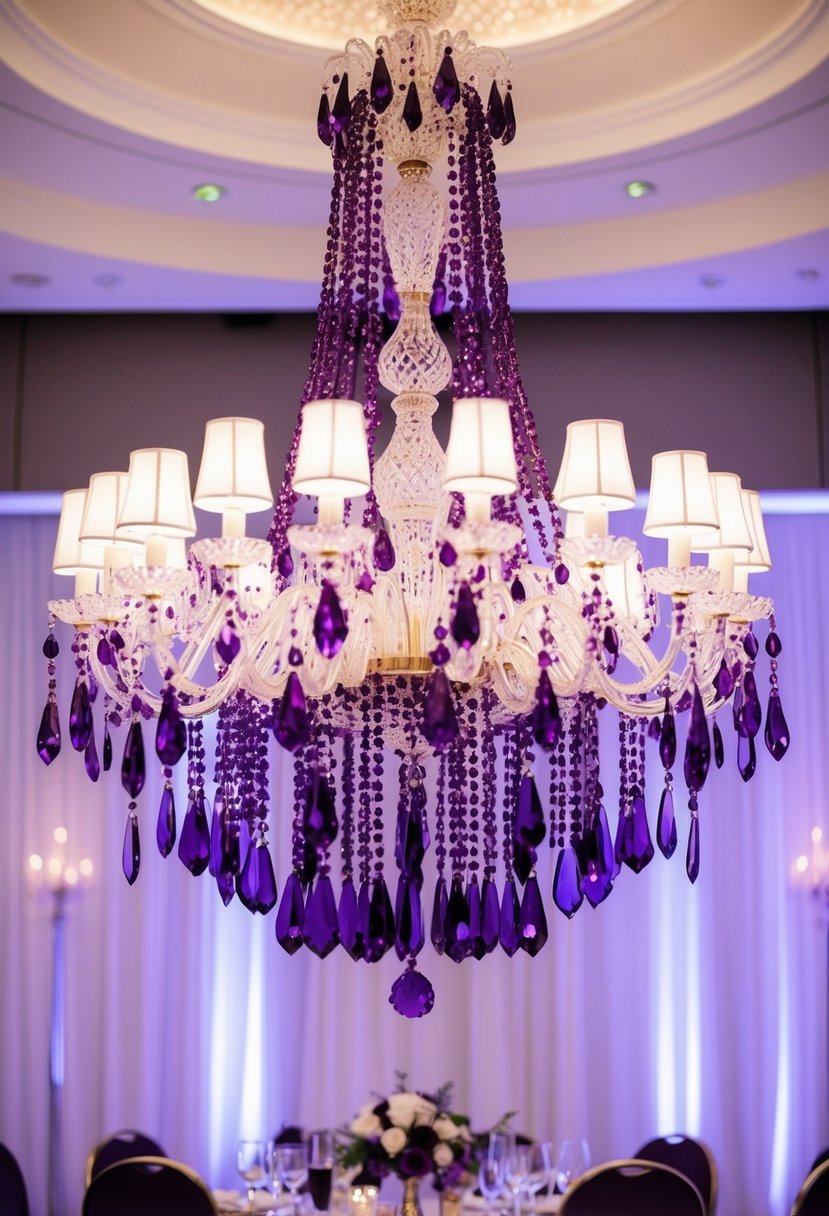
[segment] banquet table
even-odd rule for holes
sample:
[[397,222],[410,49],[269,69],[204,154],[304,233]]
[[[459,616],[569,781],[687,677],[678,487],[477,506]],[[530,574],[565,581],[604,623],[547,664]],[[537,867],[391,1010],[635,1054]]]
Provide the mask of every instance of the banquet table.
[[[488,1211],[494,1216],[513,1216],[512,1204],[492,1205],[488,1208],[483,1199],[469,1190],[461,1196],[460,1211],[471,1216],[481,1216]],[[248,1211],[246,1196],[237,1191],[215,1190],[213,1194],[220,1216],[235,1216]],[[560,1210],[563,1197],[558,1195],[537,1197],[534,1201],[521,1204],[522,1216],[555,1216]],[[420,1205],[424,1216],[440,1216],[440,1200],[436,1194],[421,1196]],[[273,1200],[263,1192],[258,1198],[254,1211],[263,1214],[272,1209]],[[275,1203],[280,1216],[290,1216],[292,1204],[287,1196],[281,1195]],[[380,1210],[393,1208],[398,1205],[381,1200]],[[340,1216],[348,1216],[347,1207]]]

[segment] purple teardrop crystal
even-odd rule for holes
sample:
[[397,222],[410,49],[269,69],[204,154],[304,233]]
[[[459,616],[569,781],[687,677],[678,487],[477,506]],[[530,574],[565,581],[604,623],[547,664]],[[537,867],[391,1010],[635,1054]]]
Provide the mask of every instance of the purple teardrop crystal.
[[326,658],[333,658],[339,653],[348,635],[348,628],[342,608],[334,586],[327,580],[323,580],[320,598],[313,622],[313,633],[318,650]]
[[334,103],[331,109],[330,121],[333,132],[338,135],[346,136],[351,114],[351,105],[348,92],[348,73],[343,73]]
[[326,874],[318,878],[316,885],[309,894],[306,903],[303,930],[303,939],[307,947],[321,959],[327,957],[339,943],[338,916],[331,880]]
[[229,873],[220,872],[216,877],[216,885],[224,906],[227,907],[234,898],[235,888],[234,876]]
[[522,932],[520,906],[513,878],[505,880],[501,901],[499,923],[499,940],[502,948],[508,957],[512,957],[516,952],[521,942]]
[[547,942],[548,928],[537,878],[533,875],[528,880],[524,889],[520,912],[522,935],[520,945],[531,957],[535,957]]
[[757,690],[755,678],[751,670],[744,672],[743,681],[743,701],[741,711],[741,720],[747,734],[753,738],[759,732],[762,722],[762,708]]
[[667,706],[663,717],[660,736],[659,747],[660,758],[665,771],[672,769],[676,756],[676,732],[674,716],[669,706]]
[[52,661],[58,657],[60,650],[58,642],[53,633],[49,632],[44,640],[42,648],[42,653],[48,660]]
[[122,868],[129,885],[133,885],[138,876],[140,865],[140,842],[138,822],[134,812],[130,812],[127,819],[122,851]]
[[113,753],[111,736],[107,725],[105,727],[103,746],[103,770],[106,772],[110,771],[112,765]]
[[743,639],[743,649],[750,660],[754,660],[758,654],[759,648],[759,644],[757,638],[749,628]]
[[481,889],[481,936],[486,953],[491,953],[499,942],[500,918],[500,911],[497,887],[493,879],[485,876]]
[[442,565],[447,568],[453,566],[457,559],[457,553],[449,540],[445,540],[441,546],[439,553],[439,559]]
[[108,666],[112,664],[113,660],[113,652],[110,644],[106,637],[102,636],[97,643],[96,652],[97,657],[102,666]]
[[766,638],[765,647],[766,653],[772,658],[777,659],[782,651],[782,644],[778,635],[775,631],[771,631]]
[[476,876],[472,878],[468,883],[465,894],[469,913],[469,931],[470,953],[477,960],[482,959],[486,952],[482,931],[481,893]]
[[658,740],[661,735],[661,719],[657,716],[652,716],[648,722],[647,733],[649,739]]
[[780,761],[788,750],[790,739],[788,727],[783,711],[779,695],[776,691],[772,691],[769,697],[764,735],[764,740],[768,750],[775,760]]
[[173,790],[168,782],[163,790],[158,813],[156,831],[156,841],[159,852],[163,858],[168,857],[174,846],[176,839],[176,820]]
[[542,806],[533,775],[527,772],[521,779],[514,821],[513,835],[515,844],[526,849],[535,848],[543,842],[546,833]]
[[424,736],[436,751],[442,751],[458,737],[460,730],[452,699],[449,682],[444,671],[440,669],[435,670],[429,680],[423,702],[423,719],[421,729]]
[[336,837],[338,829],[338,821],[331,787],[325,775],[315,768],[312,772],[311,781],[305,800],[302,825],[303,835],[307,843],[319,850],[327,849],[333,842]]
[[734,690],[734,679],[731,671],[726,661],[724,657],[713,681],[714,687],[718,695],[722,700],[726,700],[730,697]]
[[364,956],[364,941],[359,918],[356,893],[352,879],[346,879],[342,884],[338,912],[338,925],[340,940],[343,947],[352,959],[358,960]]
[[531,716],[531,726],[534,740],[544,750],[549,751],[553,749],[561,736],[562,725],[558,703],[546,668],[542,668],[535,696],[535,703]]
[[276,568],[279,575],[284,579],[288,579],[294,571],[294,565],[290,549],[286,547],[277,555],[276,562]]
[[518,604],[526,602],[526,591],[523,584],[517,575],[513,581],[510,588],[510,592],[513,602]]
[[156,734],[155,747],[158,758],[163,765],[172,767],[177,763],[187,749],[187,733],[186,724],[180,712],[177,698],[173,689],[168,686],[165,690],[159,715]]
[[445,919],[448,901],[445,879],[441,875],[436,885],[433,900],[430,930],[430,939],[435,952],[442,955],[445,950]]
[[737,761],[738,768],[744,782],[748,782],[753,776],[756,770],[756,750],[753,736],[738,735]]
[[672,856],[676,848],[678,839],[671,786],[665,785],[660,800],[657,822],[657,844],[664,857],[668,859]]
[[564,563],[560,562],[555,566],[554,575],[556,583],[561,586],[565,585],[569,580],[570,573],[568,568]]
[[191,799],[183,821],[178,850],[179,859],[194,876],[200,876],[207,867],[210,854],[210,832],[208,827],[204,796],[200,794]]
[[258,856],[259,868],[259,875],[256,893],[256,910],[261,914],[266,916],[277,903],[277,889],[272,860],[266,843],[262,842],[250,848],[249,853],[255,852]]
[[384,878],[377,874],[371,882],[369,903],[365,952],[364,956],[367,962],[372,963],[377,962],[394,944],[395,936],[394,913]]
[[84,751],[89,741],[93,727],[93,718],[88,685],[83,678],[79,678],[76,683],[70,707],[69,724],[69,735],[72,746],[76,751]]
[[632,824],[632,846],[622,859],[634,873],[640,873],[654,857],[654,847],[651,838],[644,799],[640,794],[633,799],[632,812],[630,817]]
[[89,742],[84,752],[84,764],[87,775],[92,782],[97,782],[99,778],[101,769],[93,730],[90,734]]
[[380,52],[375,61],[371,79],[369,92],[371,104],[376,113],[383,113],[391,103],[393,96],[393,83],[384,56]]
[[468,583],[464,581],[460,586],[458,590],[455,612],[451,626],[451,633],[456,643],[464,649],[468,650],[477,642],[480,636],[480,625],[478,613],[473,594]]
[[395,947],[401,960],[408,955],[415,956],[422,950],[425,940],[425,932],[419,891],[415,879],[402,875],[399,880],[396,899],[395,918],[396,936]]
[[396,979],[392,986],[389,1002],[398,1013],[408,1018],[416,1018],[428,1014],[434,1006],[435,996],[433,988],[427,978],[415,970],[408,970]]
[[237,656],[241,647],[241,642],[233,621],[226,621],[221,630],[215,643],[216,650],[223,664],[229,666]]
[[213,809],[210,830],[209,872],[214,878],[220,873],[222,866],[222,824],[224,813],[224,804],[222,794],[217,791]]
[[454,962],[459,963],[471,952],[469,909],[460,874],[455,873],[452,879],[444,924],[446,941],[445,952]]
[[713,751],[715,764],[718,769],[722,768],[724,763],[724,747],[722,735],[716,720],[713,721],[712,728]]
[[257,897],[259,882],[259,875],[260,861],[259,856],[260,850],[255,847],[250,847],[245,862],[235,880],[235,888],[241,902],[246,909],[254,914],[257,910]]
[[460,99],[461,92],[457,74],[451,53],[447,50],[440,64],[433,86],[433,92],[436,100],[446,113],[450,113]]
[[422,124],[423,116],[416,85],[413,79],[409,84],[403,109],[402,116],[403,120],[410,132],[414,133]]
[[54,694],[50,692],[44,707],[37,735],[36,744],[37,752],[44,764],[48,766],[59,754],[61,747],[61,737],[58,706]]
[[699,688],[695,686],[684,760],[684,775],[686,784],[691,791],[698,792],[702,789],[706,779],[710,763],[711,752],[708,726]]
[[600,804],[593,817],[589,827],[583,834],[580,853],[581,889],[591,906],[595,908],[606,899],[612,890],[615,873],[614,847],[604,807]]
[[319,139],[328,147],[332,145],[334,137],[334,132],[331,125],[330,116],[330,106],[327,93],[323,92],[321,96],[317,115],[316,128]]
[[526,882],[532,872],[536,862],[536,849],[524,847],[514,836],[513,843],[513,873],[522,885]]
[[275,934],[277,942],[288,954],[293,955],[303,946],[303,927],[305,911],[301,883],[298,875],[293,871],[289,876],[285,885],[277,914],[275,925]]
[[142,727],[140,718],[135,717],[130,725],[124,751],[121,770],[121,782],[124,789],[132,799],[137,798],[144,786],[146,774]]
[[296,671],[291,671],[288,678],[274,723],[274,734],[278,743],[290,752],[295,753],[310,741],[311,731],[302,684]]
[[699,830],[698,819],[695,814],[691,819],[687,849],[686,856],[686,873],[691,883],[695,882],[699,873]]
[[486,112],[486,121],[492,140],[500,140],[506,131],[506,117],[503,102],[496,81],[493,80],[489,94]]
[[386,530],[382,528],[377,533],[373,548],[373,560],[376,570],[384,572],[388,572],[394,567],[396,559],[395,551],[390,538]]
[[581,906],[583,899],[580,870],[577,854],[573,847],[566,847],[559,850],[554,876],[552,892],[555,905],[568,919],[572,918]]
[[504,110],[505,128],[501,143],[505,146],[509,145],[515,138],[517,130],[512,91],[508,89],[504,101]]

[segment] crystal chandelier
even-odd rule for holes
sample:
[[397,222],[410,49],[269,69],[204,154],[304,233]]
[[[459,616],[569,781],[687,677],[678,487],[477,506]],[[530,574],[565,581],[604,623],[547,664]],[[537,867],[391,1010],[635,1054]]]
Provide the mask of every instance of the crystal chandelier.
[[[253,912],[276,911],[276,941],[291,955],[304,946],[323,958],[339,946],[357,961],[375,962],[392,949],[406,965],[389,998],[397,1011],[413,1018],[431,1010],[435,992],[415,963],[426,941],[456,962],[500,949],[538,954],[549,933],[535,862],[546,840],[556,854],[552,901],[565,916],[606,899],[624,866],[638,874],[655,855],[645,798],[645,739],[655,739],[665,775],[653,834],[667,858],[679,841],[673,789],[678,756],[690,810],[685,869],[692,883],[700,870],[698,800],[712,757],[722,767],[726,748],[716,715],[732,717],[740,774],[752,778],[763,715],[754,672],[759,646],[753,623],[767,618],[771,684],[763,738],[773,758],[782,759],[790,741],[777,687],[778,639],[771,600],[748,593],[748,575],[770,567],[758,498],[732,473],[709,473],[704,453],[678,450],[655,455],[644,533],[669,541],[666,566],[646,571],[634,540],[608,534],[608,513],[635,505],[622,423],[600,419],[570,423],[556,486],[549,479],[518,368],[504,263],[492,143],[510,144],[517,130],[506,57],[441,28],[453,0],[385,0],[392,31],[371,47],[355,39],[327,62],[316,130],[333,155],[333,186],[321,295],[309,374],[267,542],[245,535],[245,514],[272,507],[261,423],[244,417],[209,421],[194,503],[222,516],[221,536],[183,545],[196,532],[185,453],[164,448],[133,451],[127,473],[101,473],[65,494],[53,569],[76,577],[75,598],[49,603],[48,696],[36,742],[49,765],[62,747],[55,683],[56,618],[74,627],[75,680],[68,735],[93,781],[113,764],[113,728],[125,727],[120,779],[130,799],[122,862],[130,884],[140,867],[138,804],[146,773],[144,731],[152,718],[164,783],[155,836],[163,857],[174,849],[195,876],[209,869],[226,904],[236,895]],[[268,838],[271,738],[294,756],[293,849],[279,896]],[[599,770],[599,723],[604,716],[619,733],[619,817],[611,833]],[[376,456],[379,383],[392,392],[396,426],[387,450]],[[450,387],[455,401],[446,453],[431,431],[438,393]],[[203,718],[217,713],[212,816],[208,803]],[[178,831],[171,768],[187,754],[188,805]],[[293,522],[299,494],[317,498],[315,523]],[[452,318],[453,357],[432,319],[445,311]],[[398,797],[389,801],[386,768],[395,755]],[[103,705],[100,754],[92,710],[97,693]],[[397,170],[394,188],[384,194],[383,164]],[[660,611],[666,619],[664,646],[653,645]],[[436,166],[445,167],[446,192],[431,181]]]

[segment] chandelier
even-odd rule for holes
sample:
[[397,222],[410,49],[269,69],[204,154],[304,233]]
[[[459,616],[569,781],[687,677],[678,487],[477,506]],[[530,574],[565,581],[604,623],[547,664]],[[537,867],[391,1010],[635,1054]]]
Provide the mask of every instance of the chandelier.
[[[119,774],[130,801],[121,864],[131,885],[141,866],[138,799],[145,782],[149,722],[164,780],[155,836],[162,857],[174,851],[194,876],[209,870],[225,903],[237,896],[255,914],[275,908],[276,941],[291,955],[303,946],[324,958],[337,948],[371,964],[393,949],[405,966],[389,997],[396,1011],[413,1018],[431,1010],[435,992],[416,964],[426,940],[457,963],[494,951],[539,953],[549,932],[535,863],[546,841],[556,854],[551,901],[567,917],[606,900],[624,867],[639,874],[659,849],[669,858],[679,842],[673,783],[688,791],[687,876],[693,883],[700,866],[698,798],[710,766],[724,764],[723,720],[730,717],[742,779],[755,773],[757,734],[778,761],[790,739],[778,692],[779,641],[770,600],[748,592],[748,575],[771,567],[758,498],[732,473],[709,473],[704,452],[672,451],[655,455],[644,533],[668,540],[666,566],[646,571],[634,540],[609,534],[607,514],[635,505],[622,423],[605,419],[570,422],[556,485],[549,478],[521,379],[508,300],[493,152],[517,133],[508,63],[503,54],[441,28],[453,0],[385,0],[391,29],[373,48],[356,39],[327,61],[316,132],[333,153],[333,183],[322,287],[308,378],[267,542],[246,536],[246,514],[272,507],[261,422],[241,417],[210,421],[193,501],[185,453],[168,449],[135,450],[126,473],[100,473],[64,497],[53,569],[75,576],[75,596],[49,604],[48,697],[37,738],[38,754],[49,765],[62,748],[56,689],[56,619],[72,625],[76,674],[67,731],[93,782],[113,764],[113,731],[125,730]],[[269,842],[269,767],[276,744],[293,756],[292,852],[278,890]],[[619,815],[611,832],[599,768],[600,720],[619,735]],[[654,739],[665,774],[653,831],[645,800],[645,748]],[[759,643],[753,624],[765,620],[771,682],[765,724],[755,674]],[[386,451],[376,454],[379,384],[392,392],[396,427]],[[447,452],[439,446],[430,424],[439,393],[451,387],[454,405]],[[196,531],[192,504],[222,516],[221,535],[184,544]],[[186,754],[188,807],[178,824],[171,770]],[[314,523],[293,522],[299,495],[317,498]],[[217,714],[215,753],[209,770],[202,721]],[[451,318],[453,357],[433,323],[444,312]],[[396,171],[396,185],[385,193],[384,164]],[[447,189],[431,180],[440,165]]]

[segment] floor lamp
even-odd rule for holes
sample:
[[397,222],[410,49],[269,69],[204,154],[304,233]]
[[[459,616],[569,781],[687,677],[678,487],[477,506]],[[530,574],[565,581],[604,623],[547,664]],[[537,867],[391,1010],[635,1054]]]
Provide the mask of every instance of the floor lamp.
[[60,826],[53,833],[55,849],[46,860],[39,854],[29,855],[29,868],[34,884],[49,898],[52,929],[49,1064],[48,1196],[48,1216],[66,1216],[64,1181],[62,1101],[63,1097],[65,1028],[65,933],[68,902],[92,876],[92,861],[85,857],[75,864],[67,858],[68,831]]

